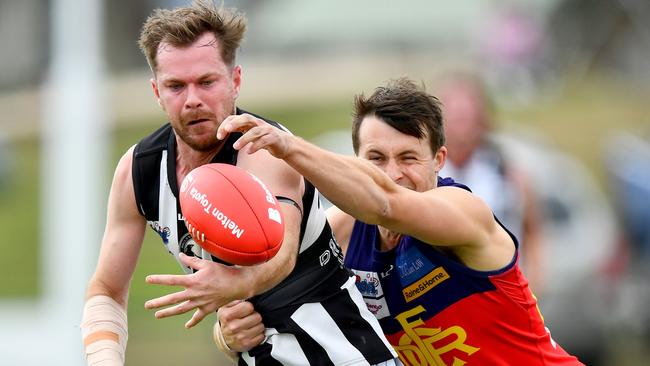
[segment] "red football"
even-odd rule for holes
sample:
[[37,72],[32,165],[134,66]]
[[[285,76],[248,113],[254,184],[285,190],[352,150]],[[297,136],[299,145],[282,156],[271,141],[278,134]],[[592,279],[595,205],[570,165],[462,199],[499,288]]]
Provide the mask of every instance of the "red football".
[[263,182],[251,173],[232,165],[215,163],[203,165],[191,171],[182,182],[180,190],[180,204],[186,225],[195,242],[211,254],[231,264],[251,265],[267,261],[277,253],[283,240],[284,232],[284,222],[279,203]]

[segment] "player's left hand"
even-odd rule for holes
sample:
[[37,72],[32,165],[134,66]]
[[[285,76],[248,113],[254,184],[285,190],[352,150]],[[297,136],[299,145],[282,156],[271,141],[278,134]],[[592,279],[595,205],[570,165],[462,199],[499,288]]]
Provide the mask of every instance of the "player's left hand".
[[290,139],[294,137],[289,133],[269,124],[264,121],[249,114],[229,115],[221,124],[217,131],[217,139],[224,139],[230,132],[240,132],[244,134],[232,145],[235,149],[240,150],[247,146],[246,152],[251,154],[261,149],[265,149],[272,155],[277,158],[282,159],[288,154],[290,145]]
[[230,349],[239,352],[244,352],[249,350],[261,343],[264,339],[265,335],[265,328],[263,324],[261,315],[255,310],[251,302],[244,301],[236,301],[222,307],[218,310],[219,328],[215,329],[215,333],[220,332],[223,340]]
[[242,286],[237,285],[238,268],[221,264],[195,257],[191,257],[181,253],[179,257],[182,263],[196,270],[195,273],[183,275],[150,275],[146,277],[146,283],[173,286],[183,286],[184,290],[169,294],[145,302],[145,308],[150,310],[170,306],[164,309],[156,311],[155,317],[159,319],[186,313],[191,310],[196,309],[191,319],[184,325],[187,329],[197,324],[209,314],[214,312],[222,306],[234,300],[245,299],[248,295],[243,292]]

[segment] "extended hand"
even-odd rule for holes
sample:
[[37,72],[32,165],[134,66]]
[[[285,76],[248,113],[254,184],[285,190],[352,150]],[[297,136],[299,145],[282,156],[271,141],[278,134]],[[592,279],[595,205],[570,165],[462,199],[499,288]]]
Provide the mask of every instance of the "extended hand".
[[283,159],[289,152],[290,139],[294,137],[291,134],[273,126],[260,119],[248,114],[242,114],[240,115],[231,115],[224,120],[219,127],[217,133],[217,138],[224,139],[230,132],[242,132],[243,136],[238,139],[233,145],[235,149],[240,150],[249,144],[247,151],[250,155],[251,154],[261,149],[265,149],[276,158]]
[[183,286],[184,290],[149,300],[145,304],[145,309],[155,309],[166,306],[170,306],[155,313],[156,318],[163,318],[183,314],[191,310],[196,309],[191,319],[184,326],[189,328],[197,324],[209,314],[215,311],[220,307],[234,300],[243,299],[247,296],[237,280],[238,272],[237,268],[194,257],[190,257],[180,253],[179,258],[184,264],[196,270],[195,273],[184,275],[151,275],[146,278],[146,283],[173,286]]

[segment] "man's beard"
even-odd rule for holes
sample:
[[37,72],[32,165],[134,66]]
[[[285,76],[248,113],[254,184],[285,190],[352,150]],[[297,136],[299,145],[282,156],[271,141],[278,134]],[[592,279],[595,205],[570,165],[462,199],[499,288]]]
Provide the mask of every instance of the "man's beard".
[[176,131],[177,134],[183,142],[196,151],[205,152],[213,150],[221,145],[224,141],[217,139],[216,134],[216,128],[213,134],[209,139],[203,138],[200,139],[191,137],[185,130],[181,131]]
[[223,118],[219,118],[214,114],[210,112],[199,110],[195,110],[185,115],[181,116],[181,122],[176,125],[181,126],[174,129],[176,133],[184,143],[196,151],[205,152],[213,150],[221,145],[223,141],[216,139],[216,133],[218,126],[215,126],[209,138],[205,138],[203,134],[199,137],[193,137],[190,132],[192,121],[205,120],[215,121],[219,120],[223,120]]

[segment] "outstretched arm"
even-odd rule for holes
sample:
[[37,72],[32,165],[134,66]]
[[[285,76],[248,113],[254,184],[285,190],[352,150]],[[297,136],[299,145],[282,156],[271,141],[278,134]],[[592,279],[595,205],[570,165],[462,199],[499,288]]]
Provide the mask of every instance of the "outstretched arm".
[[348,214],[366,223],[379,225],[393,231],[413,236],[424,242],[439,246],[454,246],[455,253],[470,267],[482,270],[491,270],[500,268],[511,260],[515,248],[507,233],[498,226],[488,206],[476,196],[464,190],[453,187],[443,187],[419,192],[402,187],[394,182],[380,169],[366,160],[354,157],[341,155],[326,151],[297,137],[276,129],[270,128],[251,115],[229,116],[218,129],[218,137],[223,138],[228,132],[239,131],[245,134],[233,145],[237,149],[242,149],[251,154],[263,148],[278,158],[282,159],[312,182],[332,203]]
[[386,194],[397,186],[382,172],[371,164],[357,158],[335,154],[327,151],[307,142],[300,138],[273,127],[248,114],[229,116],[220,126],[217,133],[218,138],[224,138],[228,133],[237,131],[246,133],[233,145],[237,149],[245,149],[247,153],[252,154],[264,149],[277,158],[285,161],[311,182],[336,206],[355,217],[366,222],[376,222],[383,214],[387,208]]

